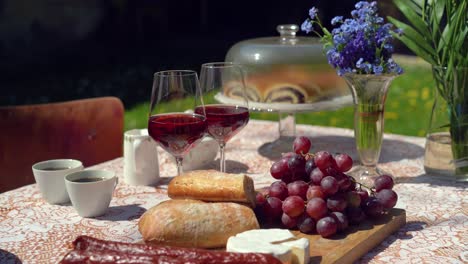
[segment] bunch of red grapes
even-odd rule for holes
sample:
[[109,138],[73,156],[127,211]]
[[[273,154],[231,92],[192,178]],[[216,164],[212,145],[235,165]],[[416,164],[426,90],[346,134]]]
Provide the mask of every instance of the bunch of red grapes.
[[383,214],[389,209],[394,207],[397,201],[397,194],[392,190],[394,182],[391,176],[382,175],[375,179],[374,187],[368,187],[356,182],[354,178],[344,173],[352,169],[353,161],[347,154],[339,154],[333,155],[325,151],[320,151],[313,154],[309,153],[311,142],[307,137],[297,137],[293,144],[293,151],[282,155],[281,159],[272,164],[270,172],[273,177],[279,180],[273,183],[265,192],[257,194],[256,200],[257,204],[256,213],[261,220],[271,223],[281,222],[283,226],[289,229],[298,228],[301,232],[309,234],[317,233],[324,237],[329,237],[348,228],[349,224],[358,224],[368,217],[374,218]]

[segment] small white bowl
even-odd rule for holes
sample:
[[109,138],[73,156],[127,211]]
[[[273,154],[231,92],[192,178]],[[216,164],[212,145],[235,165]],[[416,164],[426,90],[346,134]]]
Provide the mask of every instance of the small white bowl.
[[192,149],[191,149],[189,153],[184,156],[183,163],[183,169],[186,171],[201,169],[213,161],[216,157],[219,149],[219,145],[217,141],[210,137],[204,137],[201,142]]

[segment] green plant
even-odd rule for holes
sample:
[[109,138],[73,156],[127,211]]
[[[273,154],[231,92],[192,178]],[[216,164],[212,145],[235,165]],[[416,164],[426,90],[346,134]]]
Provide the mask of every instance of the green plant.
[[[454,68],[461,67],[468,67],[468,23],[467,0],[394,0],[394,2],[399,9],[408,20],[409,24],[404,23],[392,17],[387,17],[392,23],[403,30],[403,35],[394,34],[395,37],[401,41],[412,51],[418,56],[425,60],[432,65],[446,68],[446,71],[442,71],[434,72],[434,77],[440,81],[447,83],[453,78],[453,74]],[[453,91],[453,86],[445,87],[441,86],[439,92],[446,101],[450,103],[454,100],[452,95],[457,91]],[[458,94],[464,94],[464,91],[459,91]]]
[[393,0],[396,5],[408,20],[409,25],[391,17],[387,18],[393,23],[404,31],[403,36],[394,35],[417,55],[432,65],[432,71],[438,92],[448,106],[446,124],[440,126],[449,128],[453,156],[457,175],[468,174],[468,101],[465,94],[468,83],[468,14],[467,10],[468,0]]

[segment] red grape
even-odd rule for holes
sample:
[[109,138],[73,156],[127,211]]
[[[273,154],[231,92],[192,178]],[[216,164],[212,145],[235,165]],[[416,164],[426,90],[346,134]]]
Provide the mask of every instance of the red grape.
[[287,172],[288,173],[286,173],[282,176],[281,181],[282,181],[287,184],[293,181],[293,175],[289,169],[289,167]]
[[371,197],[369,198],[368,198],[363,207],[363,210],[365,214],[369,216],[374,217],[381,215],[383,212],[383,206],[375,197]]
[[294,154],[289,158],[288,162],[288,166],[289,170],[293,177],[293,180],[297,180],[303,178],[305,174],[305,163],[306,163],[305,159],[302,155],[298,154]]
[[307,137],[301,136],[295,139],[293,143],[293,149],[295,153],[300,154],[305,154],[309,152],[311,146],[311,142]]
[[334,218],[337,223],[337,230],[339,231],[343,231],[347,229],[349,225],[348,220],[348,219],[345,214],[344,214],[341,212],[333,212],[329,215]]
[[374,184],[375,189],[378,193],[380,190],[387,189],[392,189],[394,185],[394,182],[392,177],[388,175],[382,175],[380,176],[379,176],[375,179]]
[[268,200],[267,201],[263,206],[263,215],[268,218],[272,220],[278,219],[282,214],[283,213],[282,208],[282,201],[279,199],[275,197],[270,197],[266,199]]
[[338,226],[337,223],[334,218],[330,216],[326,216],[317,221],[316,229],[319,234],[324,238],[329,237],[335,234],[337,231]]
[[286,198],[283,202],[282,207],[283,212],[291,217],[296,217],[302,214],[304,211],[305,206],[304,205],[304,201],[301,197],[294,195],[295,196],[290,196]]
[[339,189],[343,191],[345,191],[349,189],[352,183],[350,177],[345,174],[342,174],[338,180]]
[[271,165],[270,170],[272,177],[279,180],[273,183],[265,192],[256,194],[256,204],[255,213],[259,220],[281,222],[284,227],[290,229],[297,228],[303,233],[309,234],[317,231],[322,237],[329,237],[348,228],[350,224],[358,224],[362,222],[368,217],[376,217],[385,213],[385,210],[395,206],[398,199],[397,193],[392,190],[394,183],[392,176],[386,175],[381,175],[374,182],[374,186],[371,193],[352,177],[346,174],[353,166],[353,160],[347,153],[333,155],[325,151],[316,152],[315,155],[304,155],[310,151],[311,143],[307,137],[299,137],[294,140],[293,151],[283,154],[282,158]]
[[256,204],[257,206],[261,206],[266,203],[266,199],[264,195],[262,193],[258,192],[256,194]]
[[285,183],[281,181],[277,181],[272,183],[269,189],[269,196],[271,197],[275,197],[281,200],[284,200],[288,195],[288,191],[286,183]]
[[369,195],[367,191],[368,190],[365,190],[361,189],[361,190],[356,191],[359,195],[361,199],[361,204],[362,206],[369,197]]
[[308,234],[314,233],[316,230],[316,222],[310,217],[306,214],[302,214],[297,220],[297,226],[299,230],[303,233]]
[[321,169],[321,170],[325,172],[326,169],[333,166],[334,165],[334,161],[332,155],[329,153],[325,151],[320,151],[316,153],[314,157],[314,161],[317,167]]
[[329,167],[328,167],[324,170],[321,169],[325,175],[329,176],[333,176],[335,177],[339,175],[340,173],[337,168],[336,169],[333,165]]
[[314,168],[309,175],[310,179],[314,185],[320,185],[321,180],[325,177],[324,173],[318,168]]
[[306,196],[307,200],[309,200],[316,197],[320,198],[325,199],[325,194],[323,190],[320,186],[312,185],[313,186],[309,186]]
[[304,200],[308,199],[307,198],[307,193],[309,186],[306,182],[302,181],[295,181],[291,183],[290,183],[287,185],[289,197],[290,196],[296,195],[299,196]]
[[283,158],[273,163],[270,169],[270,173],[274,179],[282,179],[283,175],[287,174],[289,172],[288,163],[287,164],[288,160]]
[[307,177],[312,171],[312,170],[316,168],[316,166],[313,158],[309,158],[306,162],[305,166],[305,170]]
[[346,172],[350,170],[352,168],[353,162],[352,158],[349,155],[345,154],[339,154],[334,157],[336,162],[337,167],[340,172]]
[[297,227],[297,217],[291,217],[288,215],[284,213],[283,213],[281,217],[281,221],[284,226],[289,229],[292,229]]
[[330,176],[325,176],[321,181],[320,185],[324,191],[327,195],[332,195],[336,193],[338,191],[339,187],[338,182],[334,177]]
[[320,198],[312,198],[307,202],[306,209],[307,214],[311,217],[315,219],[319,219],[326,215],[328,212],[327,205],[324,199]]
[[375,195],[379,203],[383,205],[383,207],[389,209],[389,208],[393,208],[396,204],[398,199],[397,193],[392,190],[388,189],[385,189],[381,190]]
[[354,224],[358,224],[362,222],[366,217],[366,216],[361,208],[362,207],[347,207],[346,210],[346,214],[350,223]]
[[336,211],[343,212],[347,205],[347,203],[345,199],[342,195],[338,194],[335,194],[327,199],[327,208],[331,211],[335,212]]
[[361,203],[361,196],[355,191],[349,191],[351,192],[347,192],[345,196],[348,206],[353,207],[359,207]]

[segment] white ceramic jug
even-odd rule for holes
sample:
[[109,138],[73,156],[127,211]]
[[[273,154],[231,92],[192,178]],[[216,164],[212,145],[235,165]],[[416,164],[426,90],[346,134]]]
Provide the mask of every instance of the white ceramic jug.
[[148,134],[147,129],[135,129],[124,132],[124,182],[131,185],[154,185],[158,183],[160,177],[159,172],[159,164],[157,150],[157,144]]

